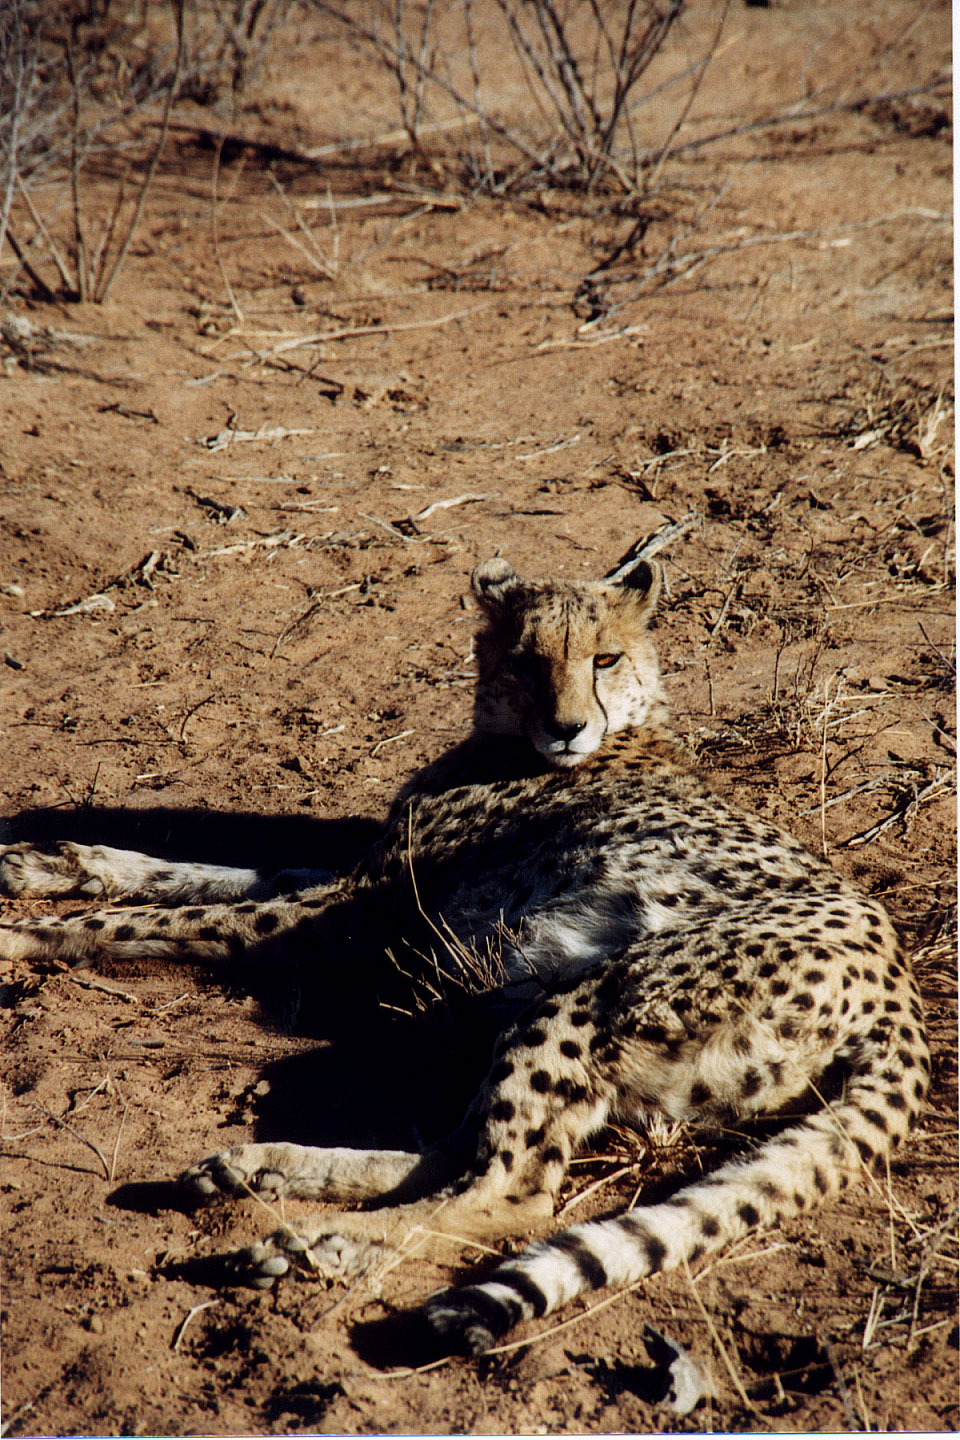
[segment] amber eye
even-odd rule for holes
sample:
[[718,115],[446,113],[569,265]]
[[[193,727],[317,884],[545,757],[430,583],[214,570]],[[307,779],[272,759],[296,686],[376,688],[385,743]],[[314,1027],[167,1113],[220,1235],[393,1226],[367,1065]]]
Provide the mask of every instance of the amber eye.
[[595,669],[607,669],[613,667],[621,658],[621,653],[605,653],[594,656],[594,665]]

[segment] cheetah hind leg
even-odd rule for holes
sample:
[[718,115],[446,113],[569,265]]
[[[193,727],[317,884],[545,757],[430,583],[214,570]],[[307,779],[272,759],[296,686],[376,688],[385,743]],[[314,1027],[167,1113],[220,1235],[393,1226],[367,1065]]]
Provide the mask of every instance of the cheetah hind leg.
[[313,1224],[298,1220],[296,1229],[286,1225],[251,1246],[226,1258],[229,1282],[267,1289],[278,1279],[291,1273],[306,1277],[344,1280],[369,1274],[383,1262],[418,1257],[453,1265],[463,1249],[473,1243],[485,1248],[511,1234],[529,1235],[553,1216],[553,1197],[540,1193],[508,1205],[502,1200],[480,1206],[469,1192],[461,1195],[442,1194],[410,1204],[332,1214]]
[[22,842],[0,847],[0,893],[12,896],[52,896],[107,900],[121,899],[169,906],[266,899],[327,884],[333,877],[325,870],[304,869],[265,873],[256,869],[187,862],[169,862],[134,851],[68,841],[42,845]]

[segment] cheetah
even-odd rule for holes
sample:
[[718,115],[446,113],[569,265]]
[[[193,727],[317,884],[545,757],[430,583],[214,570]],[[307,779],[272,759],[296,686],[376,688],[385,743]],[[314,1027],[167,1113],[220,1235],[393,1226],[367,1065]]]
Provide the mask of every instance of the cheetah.
[[[365,1273],[396,1251],[455,1258],[464,1244],[523,1236],[530,1243],[476,1280],[429,1296],[417,1320],[439,1352],[480,1355],[516,1325],[601,1286],[621,1287],[710,1253],[751,1229],[808,1211],[886,1161],[919,1113],[930,1073],[918,991],[888,915],[789,835],[726,802],[700,778],[672,732],[650,625],[663,581],[659,566],[637,557],[597,582],[526,581],[497,557],[476,567],[471,584],[480,610],[473,733],[401,792],[376,843],[347,878],[307,871],[276,877],[213,866],[173,865],[105,846],[10,844],[0,857],[0,883],[8,894],[71,894],[139,902],[137,907],[11,923],[0,930],[0,954],[92,962],[145,956],[211,963],[283,957],[328,973],[347,968],[376,993],[384,974],[427,968],[459,984],[479,956],[495,962],[499,1031],[484,1082],[456,1133],[420,1152],[313,1147],[284,1143],[243,1144],[198,1161],[179,1178],[194,1198],[260,1195],[339,1203],[230,1257],[232,1279],[265,1288],[290,1271],[337,1277]],[[573,1153],[610,1120],[637,1126],[655,1115],[708,1128],[784,1115],[771,1137],[661,1202],[548,1233],[556,1197]]]

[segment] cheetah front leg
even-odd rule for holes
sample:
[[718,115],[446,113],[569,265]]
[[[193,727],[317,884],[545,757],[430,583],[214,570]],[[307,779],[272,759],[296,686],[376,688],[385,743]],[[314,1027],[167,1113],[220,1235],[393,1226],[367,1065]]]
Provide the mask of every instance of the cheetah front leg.
[[22,842],[0,847],[0,893],[12,896],[70,897],[158,904],[169,906],[266,899],[327,884],[333,877],[325,870],[299,869],[269,873],[256,869],[187,862],[168,862],[139,852],[106,846],[63,841],[44,845]]
[[286,898],[270,901],[178,907],[161,906],[81,912],[63,916],[49,916],[0,924],[0,960],[51,960],[66,964],[151,959],[210,964],[238,961],[263,951],[264,945],[281,944],[302,956],[324,948],[324,913],[343,892],[342,882],[337,881]]

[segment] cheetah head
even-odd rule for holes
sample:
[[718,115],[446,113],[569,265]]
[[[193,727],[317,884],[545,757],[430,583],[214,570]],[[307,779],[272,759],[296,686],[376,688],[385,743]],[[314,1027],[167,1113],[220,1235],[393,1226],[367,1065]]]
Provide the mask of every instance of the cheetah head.
[[647,631],[663,580],[660,568],[641,560],[612,579],[584,583],[524,582],[504,559],[495,558],[481,563],[473,572],[472,587],[488,622],[477,637],[478,682],[474,715],[475,729],[488,733],[526,736],[540,755],[553,766],[572,767],[596,751],[608,733],[665,719],[665,704],[655,649]]

